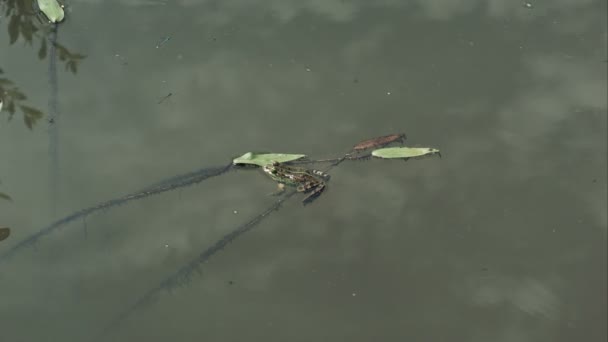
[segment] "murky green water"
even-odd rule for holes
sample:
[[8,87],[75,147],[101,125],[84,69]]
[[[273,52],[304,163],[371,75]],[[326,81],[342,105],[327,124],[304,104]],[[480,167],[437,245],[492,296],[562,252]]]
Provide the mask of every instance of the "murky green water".
[[[338,156],[360,140],[394,132],[407,132],[409,145],[440,147],[443,159],[346,162],[332,170],[328,190],[310,206],[303,207],[298,194],[206,262],[186,286],[167,293],[108,329],[107,341],[552,341],[606,341],[607,139],[607,26],[605,1],[533,1],[530,8],[518,1],[346,1],[145,1],[69,1],[66,21],[59,26],[58,42],[73,54],[86,55],[73,74],[57,54],[59,119],[49,124],[49,58],[37,58],[43,32],[33,35],[31,47],[23,34],[11,45],[11,19],[4,14],[13,1],[0,0],[0,78],[10,79],[28,98],[22,102],[47,114],[28,130],[18,107],[10,123],[6,106],[0,114],[0,191],[13,197],[11,202],[0,199],[0,227],[11,227],[11,236],[0,243],[0,255],[60,217],[100,202],[134,192],[164,178],[201,168],[225,165],[233,157],[252,150],[303,153],[319,158]],[[0,336],[8,341],[90,341],[141,297],[225,235],[273,205],[274,183],[258,171],[230,172],[185,189],[168,192],[79,219],[0,263]],[[57,134],[57,178],[53,174],[48,133]]]

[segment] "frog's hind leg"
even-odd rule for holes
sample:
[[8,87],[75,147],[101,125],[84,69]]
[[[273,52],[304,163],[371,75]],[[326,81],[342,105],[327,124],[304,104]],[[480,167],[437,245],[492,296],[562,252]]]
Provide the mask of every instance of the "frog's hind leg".
[[302,200],[303,205],[307,205],[314,201],[315,199],[321,195],[324,190],[325,190],[326,186],[327,185],[323,184],[313,189],[311,193],[306,197]]
[[332,177],[330,175],[322,171],[314,169],[311,169],[312,173],[324,179],[324,180],[328,180]]

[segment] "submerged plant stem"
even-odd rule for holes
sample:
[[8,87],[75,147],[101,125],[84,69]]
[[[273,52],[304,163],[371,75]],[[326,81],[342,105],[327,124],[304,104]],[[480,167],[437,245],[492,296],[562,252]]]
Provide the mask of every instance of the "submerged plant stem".
[[7,261],[25,247],[31,246],[41,238],[49,234],[73,221],[87,216],[95,212],[125,204],[129,202],[176,189],[199,183],[206,179],[219,175],[231,169],[232,163],[225,166],[204,169],[197,171],[197,175],[192,176],[172,183],[164,183],[154,188],[150,188],[118,198],[106,201],[91,207],[80,210],[55,222],[22,240],[5,252],[0,255],[0,263]]
[[207,261],[214,255],[235,239],[253,228],[267,217],[273,212],[278,210],[282,204],[297,192],[291,191],[275,202],[263,212],[225,235],[211,246],[201,252],[198,256],[169,276],[163,280],[155,287],[151,289],[138,299],[127,309],[106,326],[102,333],[102,337],[106,336],[134,313],[150,304],[156,300],[162,292],[173,290],[188,283],[192,278],[195,272],[200,273],[201,265]]

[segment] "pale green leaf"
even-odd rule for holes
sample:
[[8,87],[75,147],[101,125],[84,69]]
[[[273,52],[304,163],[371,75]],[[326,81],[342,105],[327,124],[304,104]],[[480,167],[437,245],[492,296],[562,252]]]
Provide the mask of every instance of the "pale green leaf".
[[37,3],[40,10],[47,18],[51,23],[61,22],[64,18],[64,12],[63,7],[58,1],[54,0],[37,0]]
[[425,156],[425,155],[440,154],[440,152],[438,149],[422,147],[391,147],[379,149],[372,151],[372,156],[388,159],[403,158],[411,158]]
[[259,153],[249,152],[233,160],[233,164],[251,164],[260,166],[264,166],[276,161],[277,162],[282,163],[296,160],[307,157],[303,154],[294,154],[272,153]]

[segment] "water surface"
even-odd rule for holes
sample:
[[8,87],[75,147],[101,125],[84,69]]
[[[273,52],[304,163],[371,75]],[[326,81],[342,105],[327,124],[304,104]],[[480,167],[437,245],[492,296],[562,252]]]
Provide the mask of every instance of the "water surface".
[[[7,125],[5,112],[0,113],[0,191],[9,194],[14,202],[0,201],[0,226],[11,226],[11,236],[0,243],[0,254],[63,215],[143,188],[163,178],[204,167],[219,166],[248,151],[304,153],[319,158],[338,156],[363,138],[405,131],[410,145],[436,147],[442,150],[443,159],[346,162],[332,170],[328,191],[310,206],[302,207],[299,194],[209,260],[187,286],[165,294],[109,332],[111,341],[242,341],[552,341],[606,341],[607,138],[606,57],[608,33],[605,1],[532,2],[530,8],[517,1],[338,1],[126,1],[70,1],[67,19],[59,28],[59,43],[85,56],[74,75],[59,64],[58,185],[49,176],[49,123],[41,118],[30,132],[23,123],[20,111]],[[0,325],[4,338],[13,341],[88,341],[144,294],[224,235],[271,206],[275,184],[256,170],[231,172],[191,187],[144,199],[79,220],[52,234],[0,265]],[[9,34],[0,34],[0,68],[27,96],[28,103],[46,113],[49,99],[48,60],[37,59],[38,44],[10,43]],[[0,17],[0,26],[8,32],[9,18]]]

